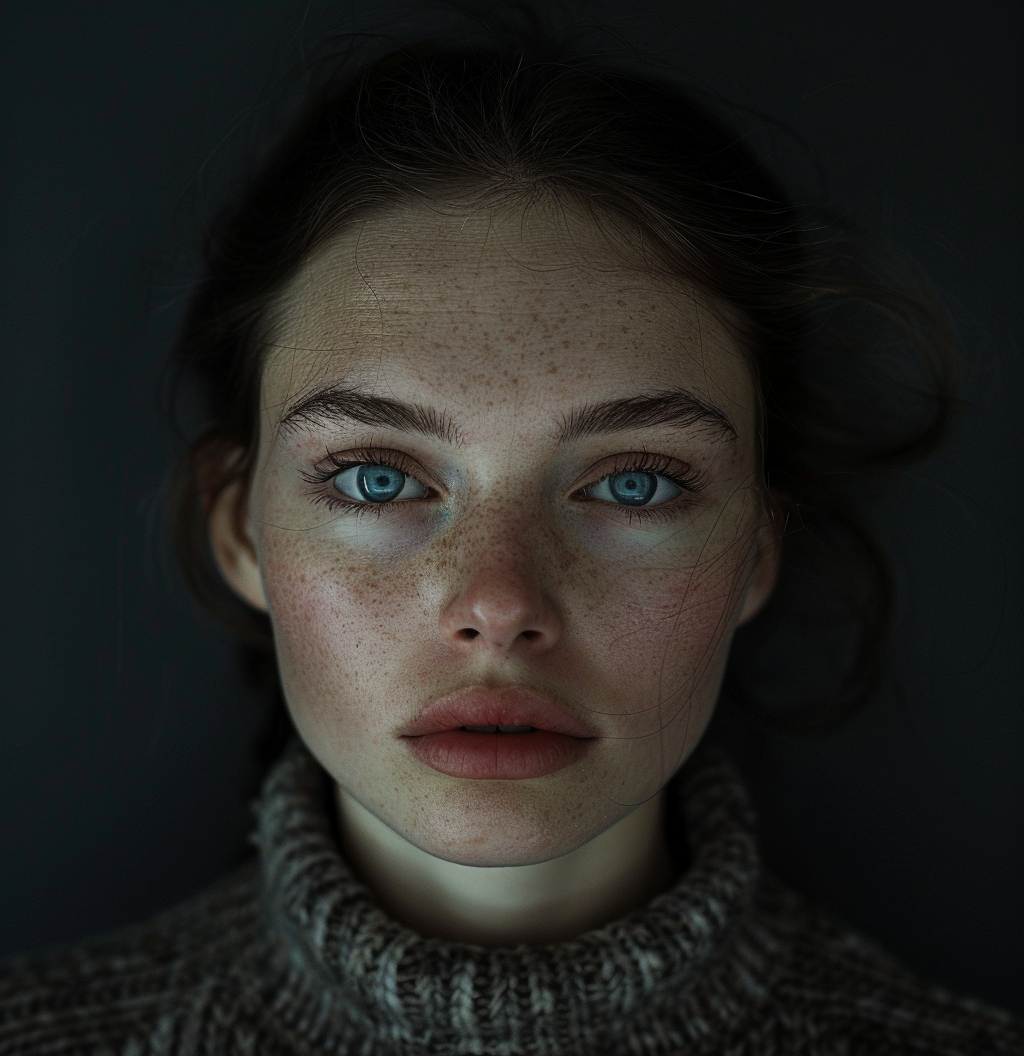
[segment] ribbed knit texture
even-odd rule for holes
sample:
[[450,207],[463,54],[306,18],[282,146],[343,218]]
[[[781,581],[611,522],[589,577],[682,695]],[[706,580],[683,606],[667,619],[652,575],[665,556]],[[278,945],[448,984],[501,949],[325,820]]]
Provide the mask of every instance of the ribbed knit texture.
[[287,1054],[480,1054],[484,1056],[712,1054],[716,1056],[973,1056],[1024,1053],[1024,1030],[1014,1017],[921,983],[872,945],[807,907],[761,872],[747,797],[735,771],[720,757],[704,756],[689,762],[675,787],[692,863],[675,887],[624,918],[567,942],[495,950],[419,936],[384,913],[341,858],[333,828],[328,781],[304,748],[295,744],[271,773],[258,806],[257,859],[193,900],[144,923],[62,951],[10,963],[0,977],[0,1055],[39,1056],[283,1056]]

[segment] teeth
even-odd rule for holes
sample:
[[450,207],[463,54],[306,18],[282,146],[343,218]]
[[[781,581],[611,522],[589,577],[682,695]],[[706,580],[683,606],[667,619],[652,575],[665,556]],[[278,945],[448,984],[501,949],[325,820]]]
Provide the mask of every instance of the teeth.
[[497,726],[491,725],[483,725],[479,726],[463,726],[462,729],[469,732],[492,733],[520,733],[532,731],[534,728],[530,726],[501,725]]

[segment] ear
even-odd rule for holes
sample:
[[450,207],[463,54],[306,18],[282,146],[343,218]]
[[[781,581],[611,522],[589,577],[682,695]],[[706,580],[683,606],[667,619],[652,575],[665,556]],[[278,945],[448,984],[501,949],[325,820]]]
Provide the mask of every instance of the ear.
[[736,627],[741,626],[750,621],[761,611],[769,599],[776,585],[781,565],[781,533],[778,526],[779,509],[773,497],[770,502],[764,521],[757,531],[753,559],[756,563],[744,591]]
[[235,481],[222,488],[211,503],[207,516],[207,526],[213,554],[221,575],[239,598],[260,611],[267,612],[268,607],[254,545],[247,528],[247,487],[245,481]]

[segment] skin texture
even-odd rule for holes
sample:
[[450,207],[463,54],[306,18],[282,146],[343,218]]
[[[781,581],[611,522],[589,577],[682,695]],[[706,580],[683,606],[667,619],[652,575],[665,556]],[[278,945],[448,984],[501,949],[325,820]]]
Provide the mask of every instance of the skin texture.
[[[681,280],[670,281],[625,258],[615,233],[549,202],[498,208],[412,205],[355,223],[309,259],[275,307],[276,326],[262,376],[259,450],[247,492],[237,485],[222,491],[210,514],[211,539],[223,575],[241,597],[270,613],[285,696],[300,735],[337,784],[342,849],[385,908],[425,934],[495,945],[562,940],[621,916],[665,888],[678,873],[661,826],[665,785],[698,744],[717,699],[733,630],[763,607],[777,576],[779,543],[757,488],[754,382],[724,309]],[[585,760],[544,777],[517,781],[453,779],[416,761],[398,734],[429,702],[464,687],[520,685],[560,703],[600,733]],[[730,439],[701,424],[641,426],[558,442],[559,427],[582,405],[682,386],[724,411],[737,434]],[[454,443],[404,429],[319,417],[279,426],[287,411],[329,383],[434,408],[451,420]],[[340,496],[334,482],[307,480],[330,452],[338,461],[372,461],[383,451],[422,484],[410,497],[357,515],[327,505]],[[661,456],[676,480],[700,474],[701,490],[683,491],[646,520],[593,485],[644,457]]]

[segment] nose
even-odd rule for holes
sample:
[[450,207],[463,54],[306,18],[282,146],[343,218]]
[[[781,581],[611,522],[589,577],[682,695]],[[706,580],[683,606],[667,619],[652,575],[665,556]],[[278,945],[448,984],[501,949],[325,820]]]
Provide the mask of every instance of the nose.
[[462,573],[454,593],[442,607],[439,622],[441,634],[450,645],[467,655],[481,653],[503,656],[511,654],[534,655],[551,650],[562,636],[562,618],[539,568],[536,553],[531,547],[515,543],[506,536],[504,540],[494,540],[485,548],[477,549],[462,562]]

